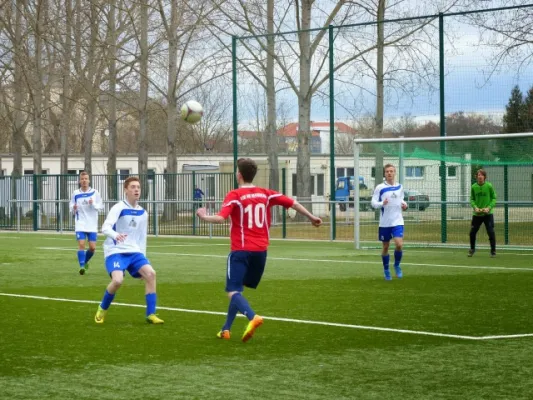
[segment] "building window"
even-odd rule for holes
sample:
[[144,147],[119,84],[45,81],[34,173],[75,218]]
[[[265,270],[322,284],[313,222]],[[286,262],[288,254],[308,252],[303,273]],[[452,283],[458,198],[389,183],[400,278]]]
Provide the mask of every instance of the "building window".
[[347,176],[354,176],[354,168],[349,168],[339,167],[341,168],[336,168],[337,176],[337,178]]
[[118,169],[117,172],[118,177],[119,175],[119,179],[120,181],[124,181],[129,177],[130,173],[130,170],[128,169]]
[[[324,174],[318,174],[310,176],[310,191],[311,195],[324,196]],[[292,196],[297,196],[297,174],[292,174]]]
[[[34,170],[32,169],[25,169],[24,171],[24,175],[34,175]],[[48,170],[42,170],[41,173],[41,175],[46,175],[48,174]],[[48,180],[48,178],[46,177],[41,177],[42,182],[47,182]]]
[[77,181],[79,178],[79,174],[85,170],[81,169],[69,169],[68,171],[67,169],[68,180],[71,181]]
[[319,196],[324,196],[324,174],[317,174],[316,177],[317,182],[316,189],[316,195]]
[[410,167],[406,167],[406,177],[409,178],[423,178],[424,176],[425,170],[424,172],[425,167],[421,166],[414,166]]
[[453,178],[457,177],[457,166],[449,166],[447,169],[447,175],[449,178]]

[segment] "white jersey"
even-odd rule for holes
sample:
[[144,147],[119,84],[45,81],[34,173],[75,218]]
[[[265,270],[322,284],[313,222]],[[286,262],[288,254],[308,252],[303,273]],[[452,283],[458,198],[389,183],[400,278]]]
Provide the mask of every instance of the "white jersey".
[[[124,253],[141,253],[146,256],[146,248],[148,224],[148,216],[146,211],[140,206],[133,207],[125,201],[122,201],[113,206],[109,212],[105,221],[102,226],[102,231],[107,237],[104,243],[104,256],[107,257],[113,254]],[[127,235],[126,239],[120,243],[115,240],[119,233]]]
[[[390,185],[384,181],[375,188],[371,203],[373,208],[381,208],[379,227],[391,227],[404,225],[404,222],[402,212],[402,204],[406,204],[403,199],[404,195],[403,185],[399,184]],[[388,204],[383,205],[384,199],[388,199]]]
[[[75,232],[98,232],[98,211],[103,209],[103,203],[99,192],[95,189],[89,188],[85,193],[80,189],[75,190],[71,198],[69,205],[70,212],[75,214]],[[78,208],[74,211],[74,204]],[[90,200],[92,200],[92,204],[88,204]]]

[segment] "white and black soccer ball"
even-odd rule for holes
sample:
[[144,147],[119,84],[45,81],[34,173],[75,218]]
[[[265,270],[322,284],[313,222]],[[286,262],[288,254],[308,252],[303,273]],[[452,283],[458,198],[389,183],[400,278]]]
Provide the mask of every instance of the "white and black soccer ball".
[[181,108],[181,118],[185,121],[191,124],[195,124],[202,118],[203,112],[203,108],[201,104],[193,100],[188,100]]

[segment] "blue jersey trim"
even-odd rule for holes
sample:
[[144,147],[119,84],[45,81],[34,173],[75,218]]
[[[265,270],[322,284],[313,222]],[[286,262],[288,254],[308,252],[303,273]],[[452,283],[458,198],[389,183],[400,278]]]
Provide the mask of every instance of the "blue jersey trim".
[[140,216],[144,214],[145,210],[143,209],[139,210],[133,209],[122,209],[120,213],[119,218],[123,216],[127,216],[129,215],[136,216]]
[[386,192],[391,191],[395,191],[400,189],[401,187],[401,185],[397,185],[399,186],[394,186],[384,187],[384,188],[380,190],[379,199],[380,202],[382,199],[382,195]]
[[80,198],[89,197],[95,194],[95,191],[91,191],[93,192],[86,192],[80,193],[76,195],[75,196],[74,200],[75,202]]

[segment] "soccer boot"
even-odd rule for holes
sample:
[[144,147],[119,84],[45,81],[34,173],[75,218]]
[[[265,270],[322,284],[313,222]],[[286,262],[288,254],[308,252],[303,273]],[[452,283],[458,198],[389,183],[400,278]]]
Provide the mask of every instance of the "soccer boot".
[[475,251],[474,249],[470,249],[467,256],[470,257],[472,257],[474,255]]
[[390,272],[390,270],[386,269],[388,270],[384,270],[384,279],[388,281],[392,280]]
[[165,321],[161,319],[155,314],[151,314],[146,317],[146,321],[151,324],[163,324],[164,322]]
[[79,272],[80,275],[84,275],[86,271],[87,270],[83,267],[80,267]]
[[95,322],[100,324],[104,323],[105,318],[107,311],[107,310],[102,309],[100,305],[99,304],[94,320],[95,318]]
[[490,256],[491,258],[495,258],[496,256],[496,252],[491,252]]
[[394,266],[396,277],[400,279],[404,276],[403,275],[401,267],[398,265],[399,266]]
[[222,330],[218,332],[216,336],[217,336],[217,338],[226,340],[230,340],[231,335],[229,330]]
[[242,339],[243,342],[246,342],[252,338],[255,332],[255,330],[263,324],[263,319],[260,315],[255,315],[253,319],[249,321],[249,322],[245,331],[243,334]]
[[89,265],[87,262],[84,267],[85,270],[87,271],[89,269]]

